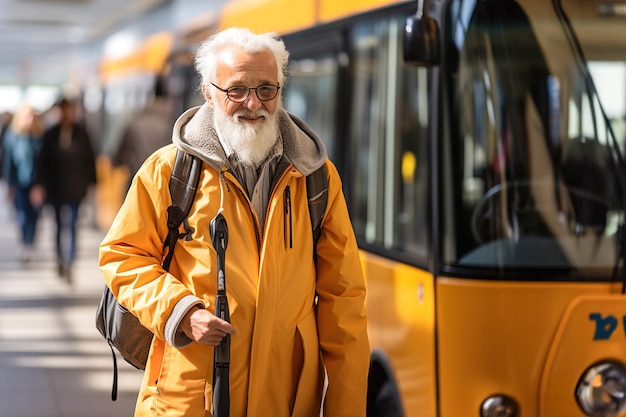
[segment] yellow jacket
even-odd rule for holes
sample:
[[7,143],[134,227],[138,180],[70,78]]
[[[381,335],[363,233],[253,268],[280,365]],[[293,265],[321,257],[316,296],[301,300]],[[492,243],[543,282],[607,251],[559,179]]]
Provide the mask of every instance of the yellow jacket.
[[[325,417],[365,416],[369,347],[364,303],[365,288],[355,240],[337,171],[327,158],[320,141],[303,122],[285,112],[279,117],[285,153],[278,166],[262,233],[255,212],[243,188],[229,170],[227,161],[210,128],[211,114],[206,105],[187,112],[177,121],[173,140],[176,145],[169,145],[154,153],[140,169],[124,203],[100,248],[100,263],[106,282],[121,303],[137,316],[144,326],[155,334],[134,416],[211,416],[212,398],[213,347],[191,342],[178,328],[181,318],[193,305],[202,304],[212,312],[216,291],[216,253],[211,242],[209,224],[218,211],[223,193],[223,214],[229,226],[225,273],[231,322],[238,332],[231,339],[230,390],[230,417],[319,417],[326,375],[327,387],[323,403]],[[164,256],[163,243],[167,234],[166,210],[171,203],[168,187],[177,145],[200,156],[204,162],[197,195],[187,220],[194,231],[191,240],[178,240],[169,273],[160,266]],[[307,202],[304,171],[311,171],[324,162],[328,170],[328,203],[317,248],[317,269],[313,255],[313,240]]]

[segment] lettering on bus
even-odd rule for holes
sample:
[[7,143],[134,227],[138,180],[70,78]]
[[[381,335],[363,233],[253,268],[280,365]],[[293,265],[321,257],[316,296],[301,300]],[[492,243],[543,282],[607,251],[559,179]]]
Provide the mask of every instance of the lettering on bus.
[[[613,334],[617,328],[618,324],[618,318],[612,315],[608,315],[603,318],[601,313],[592,313],[588,316],[590,320],[595,321],[595,329],[594,336],[593,340],[608,340]],[[626,315],[622,317],[622,324],[626,334]]]

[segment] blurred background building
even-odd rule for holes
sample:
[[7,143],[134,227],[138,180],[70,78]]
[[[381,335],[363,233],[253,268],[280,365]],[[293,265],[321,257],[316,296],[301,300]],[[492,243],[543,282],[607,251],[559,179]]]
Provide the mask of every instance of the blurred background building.
[[99,68],[103,60],[119,59],[133,52],[145,39],[158,32],[165,31],[170,33],[202,15],[210,15],[212,11],[221,7],[225,0],[200,1],[196,0],[0,0],[0,105],[0,112],[15,110],[24,99],[43,112],[51,104],[60,93],[78,96],[87,85],[98,83]]

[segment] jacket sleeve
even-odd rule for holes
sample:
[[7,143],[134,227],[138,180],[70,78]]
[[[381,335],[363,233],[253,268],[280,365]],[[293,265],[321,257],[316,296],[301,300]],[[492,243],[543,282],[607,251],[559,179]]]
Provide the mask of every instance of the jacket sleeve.
[[329,179],[329,197],[317,249],[317,292],[318,296],[317,321],[321,352],[328,376],[328,385],[324,406],[324,417],[365,416],[370,349],[367,328],[365,305],[366,290],[355,237],[349,216],[338,173],[332,163],[327,163]]
[[[125,200],[108,232],[100,246],[99,262],[105,281],[119,302],[136,316],[143,325],[154,333],[156,337],[182,347],[191,340],[182,340],[176,333],[179,321],[185,311],[181,310],[181,306],[204,305],[181,281],[163,269],[161,264],[163,259],[163,243],[167,234],[167,208],[171,203],[168,184],[171,173],[175,148],[171,147],[151,156],[142,167],[128,192]],[[169,320],[172,316],[177,317],[177,323]]]

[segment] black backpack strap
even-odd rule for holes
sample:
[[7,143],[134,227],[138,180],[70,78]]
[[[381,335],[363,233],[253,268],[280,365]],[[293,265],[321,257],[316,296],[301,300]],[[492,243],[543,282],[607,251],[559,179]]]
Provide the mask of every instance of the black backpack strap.
[[118,373],[117,360],[115,352],[113,346],[109,340],[107,340],[108,343],[112,353],[113,361],[113,383],[112,385],[111,400],[116,402],[118,390]]
[[321,231],[321,225],[326,209],[328,197],[328,182],[326,165],[324,164],[318,169],[306,177],[307,195],[313,235],[314,249],[316,254],[316,247]]
[[[169,185],[169,189],[172,200],[172,204],[167,210],[167,216],[168,234],[165,240],[164,245],[168,250],[162,265],[168,271],[172,259],[175,245],[179,238],[179,226],[186,218],[194,201],[202,169],[202,162],[199,158],[178,148]],[[190,236],[194,232],[185,221],[185,235]]]

